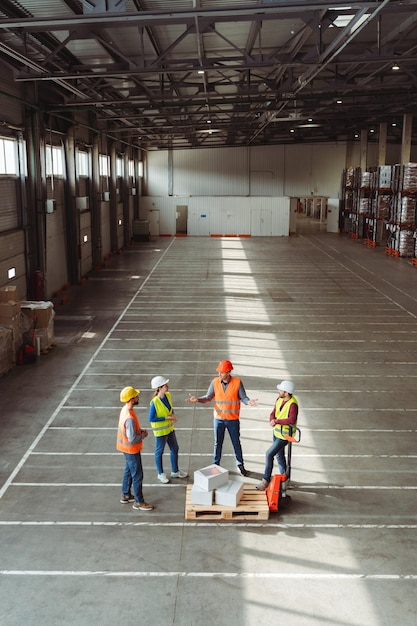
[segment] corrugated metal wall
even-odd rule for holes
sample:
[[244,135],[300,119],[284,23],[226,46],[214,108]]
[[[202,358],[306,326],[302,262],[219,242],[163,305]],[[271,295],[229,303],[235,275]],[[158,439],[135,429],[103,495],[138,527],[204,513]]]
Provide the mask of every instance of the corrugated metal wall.
[[285,150],[285,146],[257,146],[250,149],[250,165],[249,196],[269,196],[280,197],[284,195],[284,179],[283,174],[284,170]]
[[[92,268],[92,244],[91,221],[91,211],[82,211],[79,216],[80,232],[80,276],[85,276]],[[83,241],[85,237],[87,241]]]
[[13,124],[20,126],[24,117],[22,98],[20,87],[20,84],[14,81],[12,72],[3,64],[1,67],[1,86],[0,101],[1,119]]
[[[180,150],[173,153],[171,171],[168,159],[168,151],[157,151],[148,153],[146,188],[146,196],[263,196],[280,197],[284,196],[303,197],[314,195],[337,197],[346,160],[346,144],[334,144],[313,144],[278,146],[230,148],[198,150]],[[168,184],[172,179],[172,193]]]
[[55,197],[55,212],[46,215],[46,269],[45,273],[46,285],[46,289],[48,296],[54,293],[65,285],[68,281],[66,257],[65,214],[64,189],[64,180],[61,178],[55,178],[53,192],[50,185],[50,179],[48,179],[48,197]]
[[15,268],[16,273],[15,277],[10,280],[9,283],[17,286],[19,299],[26,299],[26,278],[25,241],[24,232],[21,230],[8,233],[1,236],[0,255],[0,276],[7,277],[9,268]]
[[150,212],[157,211],[159,215],[160,234],[173,236],[176,232],[176,205],[188,206],[188,213],[187,234],[192,236],[229,235],[278,236],[287,236],[289,232],[289,198],[253,197],[215,197],[211,196],[197,197],[147,197],[141,199],[140,219],[150,220]]
[[247,148],[216,148],[201,150],[184,150],[174,151],[172,160],[173,164],[172,176],[173,180],[173,195],[197,196],[249,196],[249,188],[248,165],[249,152]]

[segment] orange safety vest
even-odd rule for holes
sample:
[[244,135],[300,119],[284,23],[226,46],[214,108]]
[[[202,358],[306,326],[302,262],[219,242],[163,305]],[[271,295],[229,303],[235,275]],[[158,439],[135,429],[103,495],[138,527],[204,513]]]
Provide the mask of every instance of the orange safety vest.
[[121,410],[119,418],[118,430],[116,447],[119,451],[130,454],[135,454],[141,451],[143,446],[143,441],[133,444],[129,442],[126,432],[126,422],[128,418],[132,418],[135,424],[135,430],[137,433],[140,429],[140,424],[137,416],[133,410],[129,410],[125,405]]
[[213,383],[214,387],[214,417],[218,419],[233,420],[239,419],[240,413],[240,399],[238,393],[241,382],[239,378],[232,377],[229,382],[225,391],[219,378],[214,379]]
[[[293,395],[284,405],[281,410],[282,398],[278,398],[276,402],[275,413],[275,419],[283,420],[288,419],[290,407],[292,404],[296,404],[298,407],[298,402]],[[281,439],[286,439],[286,436],[294,436],[297,421],[296,423],[291,425],[287,425],[275,424],[273,432],[275,437]]]
[[[172,415],[172,400],[170,392],[166,392],[166,396],[170,405],[169,409],[158,396],[153,397],[149,404],[154,404],[157,417],[168,417]],[[170,420],[164,420],[155,422],[151,421],[151,424],[153,432],[156,437],[160,436],[164,436],[170,434],[174,429],[174,423]]]

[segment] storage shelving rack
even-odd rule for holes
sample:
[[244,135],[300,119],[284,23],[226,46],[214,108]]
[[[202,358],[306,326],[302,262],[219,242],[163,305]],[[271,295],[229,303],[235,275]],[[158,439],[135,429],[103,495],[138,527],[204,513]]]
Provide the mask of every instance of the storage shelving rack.
[[385,246],[385,252],[394,257],[403,257],[412,258],[412,263],[417,266],[417,233],[416,228],[417,218],[416,214],[417,198],[417,163],[409,163],[404,165],[382,166],[364,171],[359,168],[349,168],[344,171],[342,183],[342,207],[340,219],[340,232],[347,232],[353,239],[363,239],[364,243],[370,247]]

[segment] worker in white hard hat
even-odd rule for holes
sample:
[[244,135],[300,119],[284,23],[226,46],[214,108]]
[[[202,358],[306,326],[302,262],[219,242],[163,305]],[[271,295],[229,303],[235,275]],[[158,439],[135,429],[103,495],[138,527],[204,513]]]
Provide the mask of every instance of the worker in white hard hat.
[[[143,470],[141,456],[141,452],[143,445],[143,439],[149,435],[147,429],[141,429],[139,421],[134,409],[139,402],[139,397],[140,391],[132,386],[127,386],[120,393],[120,401],[125,403],[120,412],[116,448],[123,453],[126,461],[122,484],[122,494],[120,500],[122,504],[133,502],[133,508],[138,510],[147,511],[151,510],[155,507],[144,500],[142,488],[143,478]],[[133,488],[133,496],[130,490]]]
[[287,465],[285,455],[285,448],[290,440],[288,438],[294,436],[298,415],[298,402],[294,395],[294,383],[289,380],[283,380],[277,387],[279,394],[274,407],[269,417],[269,421],[270,425],[273,429],[273,443],[267,451],[263,478],[256,488],[261,491],[266,490],[271,479],[274,461],[275,456],[278,466],[279,474],[286,475]]
[[155,391],[150,402],[149,418],[155,438],[155,451],[154,456],[157,472],[157,478],[162,484],[166,484],[170,482],[163,469],[163,453],[167,443],[170,450],[171,478],[186,478],[188,473],[180,470],[178,464],[179,447],[174,429],[177,418],[174,412],[171,394],[168,389],[169,379],[159,375],[152,378],[151,383],[151,388]]

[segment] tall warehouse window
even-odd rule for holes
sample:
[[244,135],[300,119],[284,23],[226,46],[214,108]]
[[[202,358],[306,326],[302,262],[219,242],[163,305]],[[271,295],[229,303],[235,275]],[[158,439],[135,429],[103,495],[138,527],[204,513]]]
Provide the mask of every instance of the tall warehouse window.
[[17,142],[14,140],[4,138],[0,138],[0,174],[13,175],[18,175],[17,149]]

